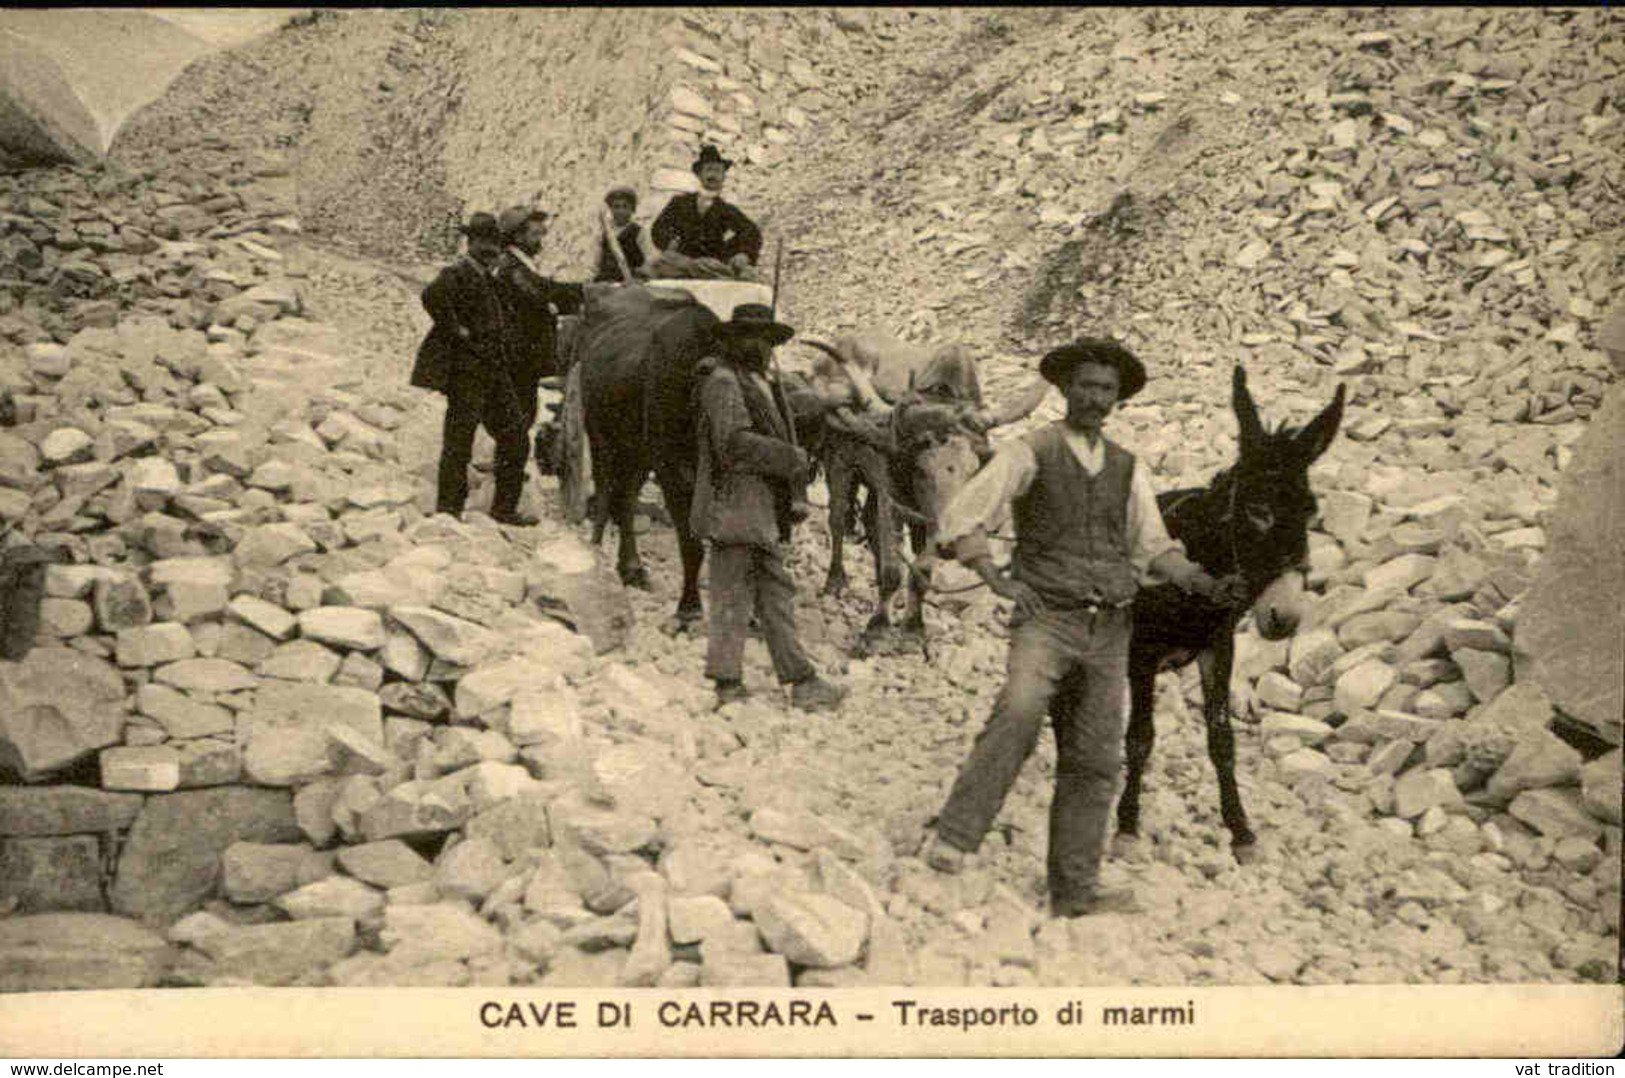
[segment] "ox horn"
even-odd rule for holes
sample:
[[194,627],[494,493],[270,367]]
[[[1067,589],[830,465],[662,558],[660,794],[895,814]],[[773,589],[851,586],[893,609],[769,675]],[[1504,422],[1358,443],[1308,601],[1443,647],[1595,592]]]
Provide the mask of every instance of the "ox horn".
[[883,413],[887,408],[886,403],[874,387],[872,379],[860,364],[845,355],[837,348],[820,339],[808,337],[801,338],[800,342],[822,351],[832,357],[840,369],[854,388],[865,409]]
[[849,361],[835,347],[819,339],[810,337],[801,337],[798,342],[822,351],[831,356],[838,363],[844,366]]
[[1016,397],[992,413],[992,426],[997,427],[1018,421],[1030,415],[1039,405],[1048,391],[1049,384],[1043,377],[1038,377]]
[[922,514],[903,504],[897,498],[888,496],[891,503],[892,510],[909,521],[927,527],[934,527],[934,522]]

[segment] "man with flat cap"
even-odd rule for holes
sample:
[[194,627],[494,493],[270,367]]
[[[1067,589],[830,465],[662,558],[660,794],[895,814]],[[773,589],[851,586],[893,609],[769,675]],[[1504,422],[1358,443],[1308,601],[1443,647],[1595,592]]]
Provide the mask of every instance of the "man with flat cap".
[[[1076,704],[1053,716],[1058,759],[1049,826],[1048,884],[1053,915],[1070,917],[1104,911],[1129,912],[1138,909],[1130,892],[1101,890],[1099,878],[1110,809],[1119,775],[1125,729],[1130,606],[1140,583],[1165,579],[1197,594],[1221,599],[1229,590],[1189,559],[1166,531],[1148,475],[1133,455],[1102,435],[1103,423],[1115,406],[1145,385],[1145,367],[1126,347],[1112,339],[1084,338],[1044,355],[1040,374],[1066,395],[1065,418],[1005,444],[945,508],[938,537],[999,596],[1014,601],[1006,681],[941,813],[925,859],[938,872],[957,873],[966,855],[976,852],[1039,735],[1040,726],[1058,695]],[[986,536],[1007,502],[1012,505],[1017,547],[1007,571],[993,565]]]
[[[534,261],[549,230],[549,214],[542,209],[516,205],[504,211],[497,220],[505,245],[495,273],[508,317],[512,375],[520,405],[522,429],[527,439],[537,416],[537,395],[541,379],[562,373],[557,354],[558,314],[579,314],[584,304],[583,284],[557,281],[539,271]],[[497,505],[499,511],[526,526],[536,523],[534,518],[517,513],[518,492],[512,492],[514,503]],[[546,450],[555,432],[552,423],[537,437],[545,449],[538,459],[551,459]]]
[[492,518],[506,524],[522,523],[515,513],[523,481],[528,427],[515,377],[510,320],[497,278],[504,240],[495,216],[479,211],[458,229],[468,239],[465,257],[442,270],[422,292],[422,301],[434,324],[420,348],[409,383],[443,393],[447,400],[437,481],[436,512],[460,517],[469,492],[468,472],[476,430],[483,426],[496,444]]
[[711,607],[706,676],[716,682],[719,708],[748,697],[741,665],[752,612],[756,613],[779,682],[791,685],[791,705],[808,712],[837,708],[846,691],[820,678],[798,641],[794,617],[794,583],[784,562],[782,543],[796,520],[792,505],[810,473],[810,457],[793,442],[792,416],[780,388],[766,378],[773,348],[793,337],[794,329],[774,320],[772,310],[764,304],[740,304],[717,330],[718,355],[705,357],[696,369],[700,410],[697,481],[689,520],[695,536],[710,541],[709,588]]
[[711,258],[722,262],[737,273],[756,265],[762,248],[762,237],[759,229],[739,208],[723,199],[721,195],[732,161],[723,157],[714,145],[706,144],[690,167],[700,181],[701,191],[675,195],[652,224],[651,240],[661,251],[674,251],[690,258]]

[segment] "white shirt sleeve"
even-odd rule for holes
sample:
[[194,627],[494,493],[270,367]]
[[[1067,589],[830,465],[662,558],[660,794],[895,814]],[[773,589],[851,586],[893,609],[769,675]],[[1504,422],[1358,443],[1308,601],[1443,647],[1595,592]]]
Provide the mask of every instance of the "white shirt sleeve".
[[937,537],[939,544],[957,543],[963,539],[969,539],[956,552],[961,561],[968,561],[986,551],[986,533],[998,519],[1002,507],[1028,491],[1037,471],[1036,458],[1024,438],[1014,438],[1002,445],[987,464],[958,492],[944,509],[939,525]]
[[1149,571],[1150,564],[1170,549],[1186,554],[1183,544],[1169,535],[1156,500],[1156,494],[1150,483],[1148,472],[1137,457],[1133,465],[1127,515],[1127,531],[1131,562],[1142,584],[1160,582]]

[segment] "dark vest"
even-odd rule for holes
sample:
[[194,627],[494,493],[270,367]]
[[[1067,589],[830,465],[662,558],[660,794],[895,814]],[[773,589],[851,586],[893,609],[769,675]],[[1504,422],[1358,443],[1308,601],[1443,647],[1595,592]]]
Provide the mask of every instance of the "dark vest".
[[[630,270],[635,271],[644,266],[644,255],[639,242],[639,223],[631,222],[615,235]],[[622,274],[608,237],[601,237],[598,269],[593,281],[598,282],[622,282]]]
[[1135,456],[1108,440],[1104,442],[1104,465],[1099,474],[1090,478],[1066,441],[1062,422],[1024,436],[1037,459],[1037,473],[1028,491],[1012,503],[1018,540],[1013,562],[1013,576],[1034,588],[1049,607],[1067,610],[1091,601],[1118,604],[1132,599],[1138,587],[1130,555],[1126,521]]

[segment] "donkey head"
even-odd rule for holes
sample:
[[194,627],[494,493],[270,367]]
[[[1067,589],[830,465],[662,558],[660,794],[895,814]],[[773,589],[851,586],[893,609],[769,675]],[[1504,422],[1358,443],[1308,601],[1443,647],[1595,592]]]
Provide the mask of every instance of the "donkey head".
[[1240,428],[1238,462],[1215,485],[1215,493],[1224,497],[1224,524],[1237,568],[1257,597],[1253,609],[1261,635],[1270,640],[1285,639],[1295,631],[1302,614],[1308,528],[1318,506],[1308,481],[1308,469],[1335,439],[1343,413],[1346,389],[1340,384],[1330,404],[1302,429],[1284,425],[1273,431],[1265,430],[1247,386],[1243,369],[1237,365],[1233,377],[1233,406]]

